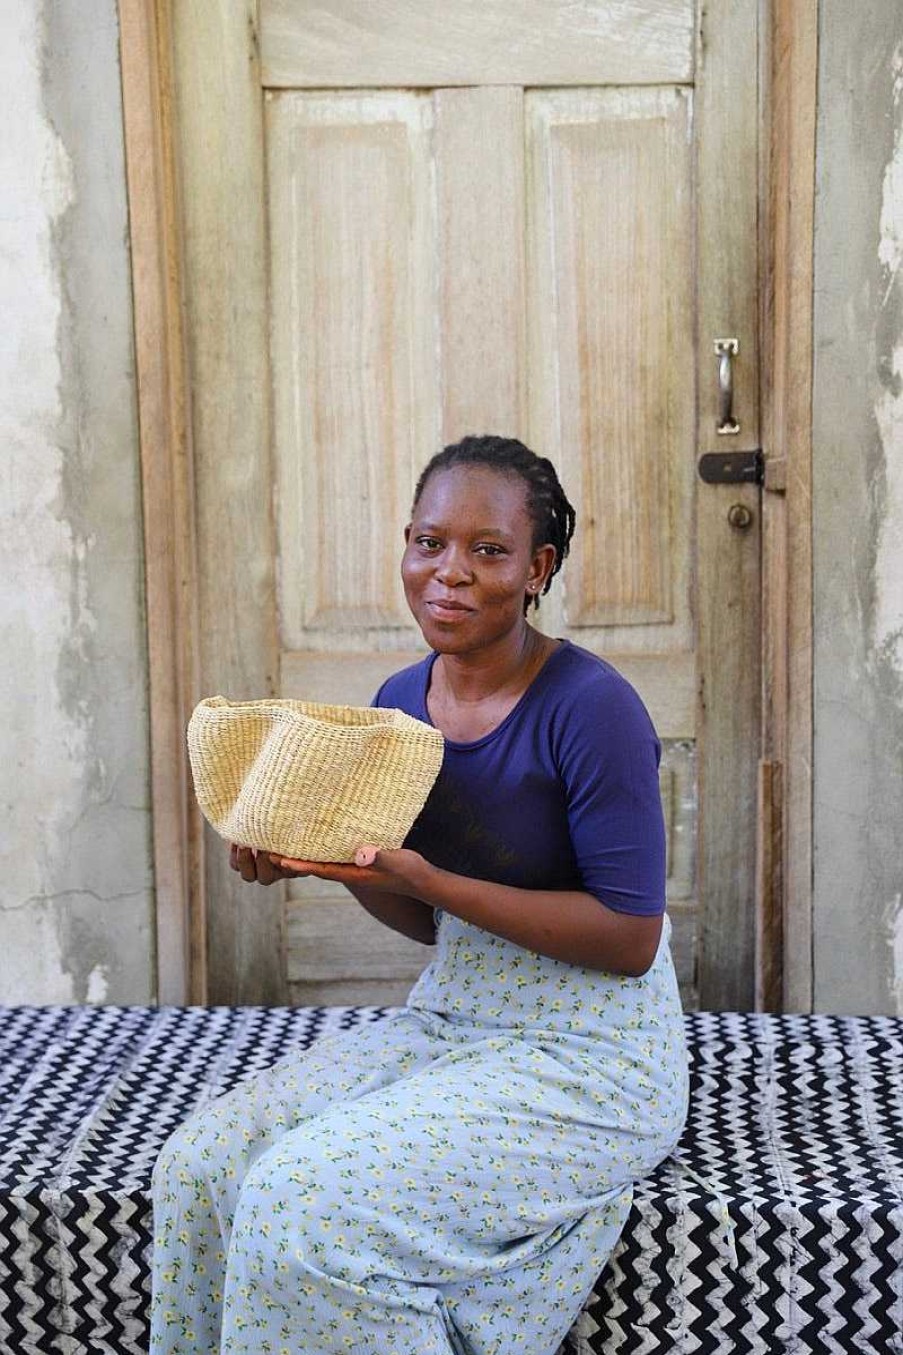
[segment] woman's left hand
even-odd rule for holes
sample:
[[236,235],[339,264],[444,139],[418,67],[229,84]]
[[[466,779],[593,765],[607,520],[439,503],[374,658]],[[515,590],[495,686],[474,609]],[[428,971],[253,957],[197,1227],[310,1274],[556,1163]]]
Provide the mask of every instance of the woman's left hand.
[[286,879],[313,876],[351,886],[416,897],[429,865],[419,853],[407,849],[383,850],[365,844],[357,850],[353,864],[300,860],[269,852],[270,860],[279,867]]

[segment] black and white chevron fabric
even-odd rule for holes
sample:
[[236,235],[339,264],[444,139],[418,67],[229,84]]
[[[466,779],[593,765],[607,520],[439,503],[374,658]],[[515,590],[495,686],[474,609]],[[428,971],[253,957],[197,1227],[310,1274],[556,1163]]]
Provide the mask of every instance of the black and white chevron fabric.
[[[560,1355],[903,1355],[903,1019],[703,1012],[686,1014],[692,1069],[691,1117],[676,1154],[636,1189],[633,1210],[620,1242]],[[168,1133],[195,1108],[323,1032],[381,1018],[379,1008],[0,1007],[0,1352],[4,1355],[146,1355],[150,1276],[150,1178],[153,1161]]]

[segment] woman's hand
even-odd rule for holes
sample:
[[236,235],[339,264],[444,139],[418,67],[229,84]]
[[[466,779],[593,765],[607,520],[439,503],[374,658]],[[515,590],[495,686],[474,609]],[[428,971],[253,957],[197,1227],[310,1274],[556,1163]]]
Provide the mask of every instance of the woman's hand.
[[430,868],[419,854],[405,850],[381,851],[371,846],[361,847],[354,864],[327,863],[299,860],[230,843],[230,866],[247,882],[268,885],[280,880],[314,876],[343,883],[372,916],[393,930],[423,944],[432,945],[436,939],[433,909],[412,894],[411,879],[425,878]]
[[280,872],[279,878],[292,878],[312,876],[340,883],[350,888],[361,888],[417,898],[429,868],[427,862],[419,853],[405,849],[381,850],[369,845],[358,848],[354,863],[328,863],[283,857],[278,854],[269,854],[274,869]]
[[278,854],[230,843],[230,867],[240,873],[244,882],[270,885],[281,880],[313,876],[351,886],[415,897],[414,891],[416,884],[422,881],[428,865],[420,854],[405,849],[383,850],[367,845],[358,849],[354,863],[328,863],[284,857]]

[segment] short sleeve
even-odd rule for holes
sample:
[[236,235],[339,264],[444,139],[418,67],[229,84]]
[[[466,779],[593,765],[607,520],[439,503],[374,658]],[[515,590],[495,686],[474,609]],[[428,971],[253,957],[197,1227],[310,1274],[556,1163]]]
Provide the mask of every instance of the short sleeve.
[[658,774],[661,747],[650,718],[637,692],[623,679],[593,683],[573,701],[560,729],[558,759],[566,791],[569,829],[583,887],[612,910],[646,916],[660,915],[665,909],[665,833]]

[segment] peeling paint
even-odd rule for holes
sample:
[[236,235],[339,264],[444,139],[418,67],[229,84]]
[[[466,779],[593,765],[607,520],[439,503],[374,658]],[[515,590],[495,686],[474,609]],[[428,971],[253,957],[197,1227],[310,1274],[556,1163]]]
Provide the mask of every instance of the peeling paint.
[[41,196],[50,223],[62,216],[74,202],[76,197],[75,183],[71,159],[64,144],[50,124],[44,121],[42,129],[46,142],[42,158],[41,179]]
[[891,69],[893,118],[895,123],[893,152],[885,172],[882,189],[882,202],[878,261],[888,272],[887,284],[880,303],[886,305],[891,287],[903,262],[903,144],[901,140],[901,108],[903,104],[903,41],[894,52]]
[[0,642],[8,659],[0,671],[3,710],[13,714],[0,725],[0,797],[4,821],[0,848],[0,1002],[147,1001],[153,994],[153,925],[140,496],[116,0],[22,0],[5,6],[0,72],[15,133],[0,146],[0,443]]
[[883,921],[892,959],[891,988],[896,1007],[896,1015],[903,1017],[903,894],[899,893],[885,908]]
[[903,262],[903,41],[893,53],[892,72],[893,148],[883,176],[878,253],[881,278],[876,373],[879,388],[874,408],[884,455],[884,494],[875,565],[876,599],[874,630],[875,647],[880,661],[889,669],[899,693],[903,696],[903,274],[900,269]]
[[98,965],[91,970],[88,980],[86,999],[87,1003],[102,1003],[106,1000],[108,991],[108,970],[106,966]]
[[48,679],[69,636],[69,608],[59,582],[68,573],[73,532],[54,510],[62,486],[64,451],[55,435],[61,418],[62,367],[54,339],[61,319],[60,283],[53,264],[52,229],[75,200],[72,166],[63,144],[41,113],[41,93],[36,63],[22,60],[22,54],[39,48],[43,40],[35,7],[14,7],[16,33],[6,32],[4,86],[13,99],[12,121],[18,136],[9,139],[2,181],[17,205],[17,216],[3,220],[0,308],[17,322],[8,331],[13,350],[0,393],[5,456],[3,529],[0,548],[0,644],[15,660],[5,667],[4,708],[17,713],[0,731],[0,766],[15,770],[16,784],[4,788],[6,831],[0,851],[0,870],[7,883],[15,878],[23,895],[39,894],[52,864],[52,839],[79,796],[79,761],[85,749],[84,734],[65,717]]

